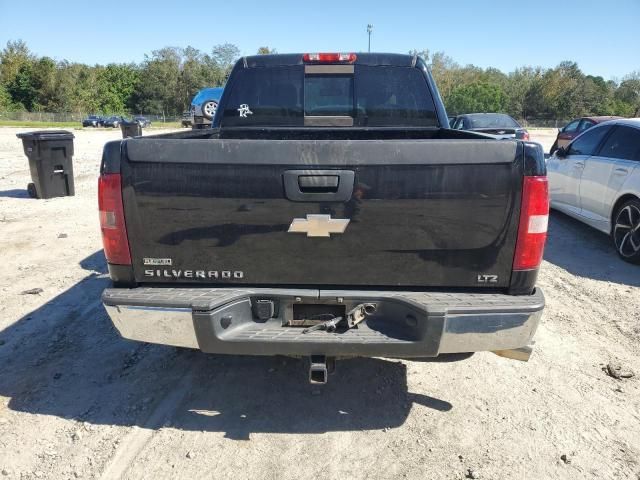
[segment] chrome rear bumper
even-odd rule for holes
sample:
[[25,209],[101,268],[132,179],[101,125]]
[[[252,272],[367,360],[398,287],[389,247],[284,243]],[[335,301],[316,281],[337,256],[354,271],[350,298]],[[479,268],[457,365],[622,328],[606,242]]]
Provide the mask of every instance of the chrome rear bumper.
[[[256,355],[297,355],[435,357],[440,354],[488,351],[509,351],[529,345],[539,323],[544,306],[544,297],[540,289],[530,296],[514,296],[497,294],[424,292],[296,290],[255,288],[141,288],[132,289],[106,289],[102,297],[106,309],[115,326],[124,338],[153,343],[201,349],[205,352]],[[321,331],[303,334],[301,328],[285,326],[295,304],[343,304],[347,306],[366,301],[378,304],[378,312],[353,329],[332,333]],[[266,299],[275,302],[276,308],[272,318],[260,322],[254,314],[256,301]],[[520,357],[506,354],[510,358]]]

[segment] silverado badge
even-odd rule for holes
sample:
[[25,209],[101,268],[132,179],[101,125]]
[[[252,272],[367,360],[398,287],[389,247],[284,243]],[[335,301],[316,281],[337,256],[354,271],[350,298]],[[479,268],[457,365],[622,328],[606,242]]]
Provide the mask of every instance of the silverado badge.
[[306,233],[308,237],[330,237],[330,234],[343,234],[350,221],[349,219],[332,219],[330,215],[320,214],[307,214],[306,219],[294,218],[288,230],[291,233]]

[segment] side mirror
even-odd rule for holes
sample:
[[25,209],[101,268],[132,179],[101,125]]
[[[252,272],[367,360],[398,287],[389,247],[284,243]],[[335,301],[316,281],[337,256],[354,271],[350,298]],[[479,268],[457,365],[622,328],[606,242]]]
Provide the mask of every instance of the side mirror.
[[565,158],[568,154],[568,150],[564,147],[559,147],[555,152],[557,157],[561,158]]

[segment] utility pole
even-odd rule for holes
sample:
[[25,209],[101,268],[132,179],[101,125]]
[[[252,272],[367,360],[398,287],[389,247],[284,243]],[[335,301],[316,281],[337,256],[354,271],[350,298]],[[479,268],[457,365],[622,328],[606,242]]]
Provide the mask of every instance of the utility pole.
[[371,34],[373,30],[373,24],[369,24],[367,25],[368,41],[368,52],[372,51],[371,50]]

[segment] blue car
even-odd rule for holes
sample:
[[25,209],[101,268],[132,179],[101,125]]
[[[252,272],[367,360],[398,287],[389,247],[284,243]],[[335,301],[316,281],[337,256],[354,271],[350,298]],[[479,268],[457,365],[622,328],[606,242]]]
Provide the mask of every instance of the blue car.
[[205,88],[201,90],[196,94],[191,103],[191,112],[193,119],[193,128],[206,128],[210,126],[215,113],[224,88],[222,87],[216,87],[214,88]]

